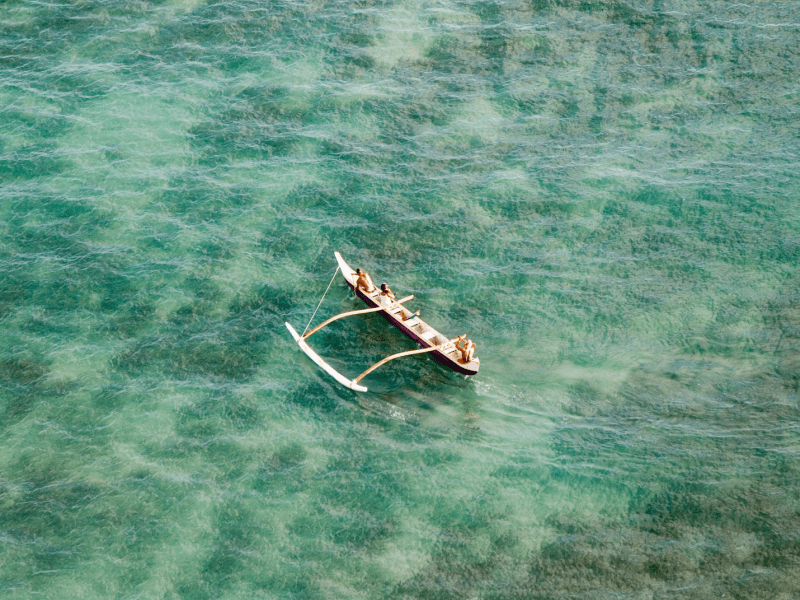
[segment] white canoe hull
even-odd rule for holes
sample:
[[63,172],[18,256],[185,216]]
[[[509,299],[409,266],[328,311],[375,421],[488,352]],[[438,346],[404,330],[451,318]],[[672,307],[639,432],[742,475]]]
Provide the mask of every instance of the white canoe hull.
[[[398,308],[379,313],[390,323],[423,348],[431,348],[446,343],[448,339],[428,324],[404,307]],[[431,352],[432,358],[438,363],[459,373],[466,375],[476,375],[479,369],[481,361],[477,358],[473,358],[470,362],[466,363],[461,360],[460,354],[453,345],[447,345],[445,349]],[[341,271],[348,284],[362,301],[371,307],[385,306],[391,302],[382,295],[378,289],[368,293],[361,289],[356,289],[355,285],[357,277],[354,271],[345,261],[339,253],[334,252]]]

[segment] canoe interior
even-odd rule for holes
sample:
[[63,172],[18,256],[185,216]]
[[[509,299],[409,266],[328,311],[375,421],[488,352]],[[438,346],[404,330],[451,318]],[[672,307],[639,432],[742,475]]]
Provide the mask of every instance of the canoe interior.
[[[382,311],[378,314],[422,347],[426,348],[446,343],[448,339],[405,307],[401,306],[387,311]],[[430,352],[431,356],[440,364],[464,375],[473,375],[478,372],[480,361],[476,358],[467,364],[461,361],[459,352],[452,346],[445,350]],[[370,307],[387,306],[391,304],[391,300],[382,294],[377,286],[373,291],[369,293],[362,289],[355,289],[355,274],[337,252],[337,257],[343,274],[348,285],[365,304]]]

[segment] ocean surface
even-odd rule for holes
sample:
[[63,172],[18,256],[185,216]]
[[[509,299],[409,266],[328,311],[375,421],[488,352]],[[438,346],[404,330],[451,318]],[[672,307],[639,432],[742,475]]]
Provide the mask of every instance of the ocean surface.
[[[593,599],[800,599],[800,2],[591,0],[3,0],[0,4],[0,598],[7,599]],[[370,391],[361,395],[337,384],[300,352],[283,323],[302,331],[324,294],[313,323],[362,306],[337,274],[334,251],[413,301],[407,305],[449,338],[465,333],[477,344],[481,372],[466,379],[421,354],[389,363],[362,380]],[[336,322],[312,338],[312,346],[350,378],[389,355],[416,346],[373,313]]]

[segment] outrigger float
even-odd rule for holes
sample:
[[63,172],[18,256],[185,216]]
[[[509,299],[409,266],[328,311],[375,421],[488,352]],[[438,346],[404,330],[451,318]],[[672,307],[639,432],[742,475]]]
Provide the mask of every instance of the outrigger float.
[[[355,391],[364,392],[369,390],[358,382],[379,367],[395,359],[416,354],[430,353],[434,360],[444,366],[464,375],[474,375],[479,371],[480,359],[472,357],[469,361],[463,360],[461,351],[455,346],[464,336],[448,339],[419,317],[419,311],[413,312],[402,305],[413,298],[413,294],[398,300],[391,299],[377,287],[368,292],[362,287],[357,286],[358,275],[344,260],[339,253],[335,252],[338,266],[348,285],[369,308],[342,313],[328,319],[307,333],[299,334],[287,321],[285,325],[302,350],[321,368],[341,384]],[[349,379],[334,369],[307,344],[306,340],[312,335],[329,324],[340,318],[376,312],[410,338],[422,347],[418,349],[397,353],[377,362],[354,379]]]

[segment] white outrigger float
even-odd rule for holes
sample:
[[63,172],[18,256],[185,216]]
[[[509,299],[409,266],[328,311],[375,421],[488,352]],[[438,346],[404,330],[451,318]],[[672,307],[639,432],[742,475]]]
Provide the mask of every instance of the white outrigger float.
[[[391,299],[378,288],[368,291],[357,285],[358,275],[344,260],[339,253],[335,252],[338,265],[348,285],[370,308],[346,312],[332,317],[310,331],[301,335],[287,321],[286,326],[302,350],[321,368],[341,384],[355,391],[365,392],[369,389],[359,384],[360,380],[379,367],[394,359],[417,354],[430,353],[437,362],[462,374],[473,375],[479,371],[480,359],[469,356],[469,360],[464,360],[463,352],[455,345],[466,336],[448,339],[418,317],[419,311],[413,313],[402,304],[413,299],[413,294],[398,300]],[[402,352],[390,356],[373,365],[354,379],[349,379],[337,371],[313,350],[306,342],[309,337],[332,322],[342,318],[372,312],[377,312],[393,325],[422,347],[418,349]]]

